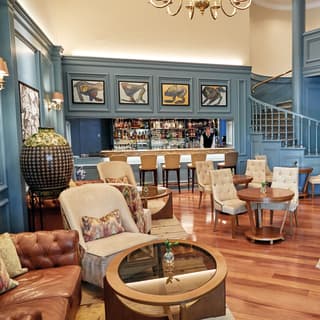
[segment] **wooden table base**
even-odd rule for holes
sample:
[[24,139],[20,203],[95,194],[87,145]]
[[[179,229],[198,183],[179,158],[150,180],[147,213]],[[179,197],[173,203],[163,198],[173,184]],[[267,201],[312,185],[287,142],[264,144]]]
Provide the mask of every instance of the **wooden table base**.
[[257,228],[254,233],[250,230],[246,231],[245,233],[246,237],[252,240],[253,241],[261,241],[265,242],[267,241],[271,243],[269,244],[273,244],[274,241],[280,240],[284,240],[284,234],[279,232],[281,231],[279,227],[267,226],[263,226],[265,227]]

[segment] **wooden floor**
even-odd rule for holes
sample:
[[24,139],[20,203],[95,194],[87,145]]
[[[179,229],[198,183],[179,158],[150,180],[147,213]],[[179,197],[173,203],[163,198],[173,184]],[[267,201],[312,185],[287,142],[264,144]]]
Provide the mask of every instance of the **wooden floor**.
[[[246,214],[239,217],[240,226],[235,239],[231,239],[231,221],[227,215],[219,215],[219,219],[216,232],[213,232],[213,227],[210,209],[210,200],[208,196],[199,210],[198,206],[199,193],[184,191],[180,194],[174,191],[173,201],[174,207],[174,213],[181,222],[183,227],[190,235],[190,239],[216,247],[224,256],[228,265],[227,288],[227,303],[236,320],[278,320],[282,319],[295,320],[320,319],[320,269],[314,267],[320,258],[320,197],[301,199],[298,211],[298,228],[294,228],[293,236],[286,235],[286,239],[271,245],[267,243],[252,243],[245,238],[244,231],[249,228],[249,218]],[[282,213],[276,212],[274,223],[280,225]],[[289,223],[286,228],[288,232]]]
[[[216,247],[224,256],[228,265],[227,288],[227,303],[236,320],[299,320],[320,319],[320,269],[314,268],[320,257],[320,197],[301,199],[298,211],[298,219],[299,225],[292,236],[287,235],[285,241],[281,241],[271,245],[267,243],[252,243],[245,238],[244,231],[249,228],[249,220],[247,214],[239,217],[240,226],[235,239],[231,239],[231,226],[229,216],[220,215],[216,233],[214,232],[210,210],[210,200],[208,196],[204,200],[202,207],[198,209],[199,192],[183,191],[180,194],[174,190],[173,195],[174,214],[181,221],[183,228],[190,234],[190,239]],[[62,228],[61,220],[56,210],[49,210],[45,216],[45,229]],[[280,225],[281,213],[275,213],[274,223]]]

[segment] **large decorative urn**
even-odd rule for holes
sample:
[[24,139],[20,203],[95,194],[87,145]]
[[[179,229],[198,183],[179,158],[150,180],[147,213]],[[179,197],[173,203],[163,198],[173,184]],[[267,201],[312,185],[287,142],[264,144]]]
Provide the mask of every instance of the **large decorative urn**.
[[59,192],[68,187],[72,175],[73,165],[73,155],[70,146],[64,137],[56,133],[53,128],[39,128],[38,133],[34,134],[25,141],[21,151],[20,162],[21,170],[25,180],[31,190],[35,192],[47,191],[50,192]]

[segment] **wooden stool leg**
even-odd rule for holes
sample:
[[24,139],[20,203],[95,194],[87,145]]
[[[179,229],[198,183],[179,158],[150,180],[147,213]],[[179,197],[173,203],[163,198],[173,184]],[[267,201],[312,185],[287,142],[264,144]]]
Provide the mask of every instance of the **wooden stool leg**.
[[142,172],[143,171],[139,170],[139,177],[140,187],[142,184]]
[[169,170],[165,170],[166,182],[166,188],[168,188],[168,182]]
[[177,174],[178,186],[179,193],[181,193],[180,184],[180,169],[178,169],[176,170]]
[[162,169],[162,177],[163,187],[165,187],[165,169]]
[[203,195],[202,191],[200,191],[199,203],[198,208],[200,208],[201,203],[202,199],[202,195]]
[[156,168],[153,172],[154,178],[154,185],[157,186],[158,185],[157,170]]
[[195,180],[194,182],[195,176],[195,168],[192,168],[192,182],[191,180],[192,186],[192,193],[194,193],[194,184]]
[[145,172],[143,169],[142,174],[142,184],[144,187],[145,183]]
[[190,189],[190,169],[188,166],[187,171],[187,178],[188,188],[188,192]]

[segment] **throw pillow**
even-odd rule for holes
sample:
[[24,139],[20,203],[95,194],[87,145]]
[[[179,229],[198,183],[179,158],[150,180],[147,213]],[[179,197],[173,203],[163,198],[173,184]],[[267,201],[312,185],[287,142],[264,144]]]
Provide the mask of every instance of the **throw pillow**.
[[85,242],[107,237],[125,231],[121,223],[120,214],[119,210],[115,210],[111,212],[100,218],[91,217],[87,216],[82,216],[82,220],[81,227]]
[[127,176],[123,176],[123,177],[114,178],[112,177],[106,178],[106,182],[109,183],[120,183],[129,184],[129,180],[128,180]]
[[15,246],[9,234],[10,233],[5,233],[1,235],[0,236],[0,257],[2,258],[7,270],[10,277],[15,277],[28,271],[28,269],[26,268],[22,268],[21,265]]
[[10,278],[9,274],[8,273],[4,262],[0,256],[0,294],[1,294],[17,286],[18,284],[18,282]]

